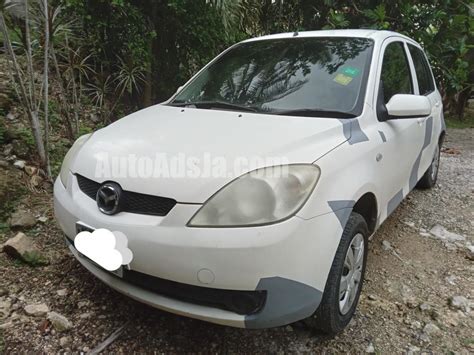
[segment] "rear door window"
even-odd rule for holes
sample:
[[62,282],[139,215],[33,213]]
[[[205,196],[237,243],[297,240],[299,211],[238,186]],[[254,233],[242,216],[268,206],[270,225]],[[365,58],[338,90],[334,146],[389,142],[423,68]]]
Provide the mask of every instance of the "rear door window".
[[435,89],[433,78],[430,70],[429,65],[424,54],[421,49],[409,44],[409,51],[413,61],[415,69],[418,82],[419,90],[420,95],[427,95],[434,91]]

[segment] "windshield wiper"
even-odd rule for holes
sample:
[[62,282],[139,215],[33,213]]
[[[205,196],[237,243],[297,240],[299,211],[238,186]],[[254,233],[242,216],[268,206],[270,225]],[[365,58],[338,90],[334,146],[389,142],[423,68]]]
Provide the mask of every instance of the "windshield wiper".
[[260,112],[255,108],[247,106],[243,106],[236,104],[218,101],[198,101],[196,102],[182,102],[170,103],[170,105],[180,107],[190,106],[194,106],[198,108],[204,108],[211,109],[218,108],[234,110],[238,111],[253,112]]
[[346,118],[352,118],[357,117],[357,115],[347,112],[331,110],[317,109],[303,108],[305,109],[296,109],[271,112],[274,114],[279,115],[300,116],[311,117]]

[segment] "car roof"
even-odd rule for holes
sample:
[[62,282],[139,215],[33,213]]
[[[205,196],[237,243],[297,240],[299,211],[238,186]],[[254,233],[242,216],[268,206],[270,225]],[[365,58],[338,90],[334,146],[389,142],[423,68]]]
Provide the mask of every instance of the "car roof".
[[242,42],[246,42],[274,39],[291,38],[314,37],[344,37],[365,38],[369,38],[379,42],[389,37],[400,37],[415,43],[417,43],[406,36],[396,32],[392,31],[368,29],[338,29],[336,30],[326,30],[291,32],[267,35],[246,40]]

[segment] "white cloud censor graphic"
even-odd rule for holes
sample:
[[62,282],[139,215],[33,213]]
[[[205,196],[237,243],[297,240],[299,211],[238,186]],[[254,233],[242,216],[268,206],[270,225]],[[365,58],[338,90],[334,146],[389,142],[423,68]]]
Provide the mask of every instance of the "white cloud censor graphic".
[[74,240],[74,245],[77,250],[85,256],[92,260],[105,269],[109,271],[114,271],[120,268],[120,266],[129,264],[133,258],[133,253],[128,247],[128,241],[126,236],[122,232],[116,231],[112,232],[106,229],[98,229],[92,232],[84,231],[77,234]]

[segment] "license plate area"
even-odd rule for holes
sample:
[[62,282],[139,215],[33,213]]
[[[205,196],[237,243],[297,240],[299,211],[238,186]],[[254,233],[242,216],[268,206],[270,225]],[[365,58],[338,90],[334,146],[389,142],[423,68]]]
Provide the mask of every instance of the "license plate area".
[[[123,278],[123,266],[120,266],[120,268],[116,270],[112,271],[107,270],[102,267],[92,260],[75,249],[80,257],[85,259],[87,260],[102,270],[115,275],[121,278]],[[81,232],[82,232],[86,231],[91,233],[96,229],[92,227],[85,224],[81,222],[77,222],[76,225],[76,235]]]

